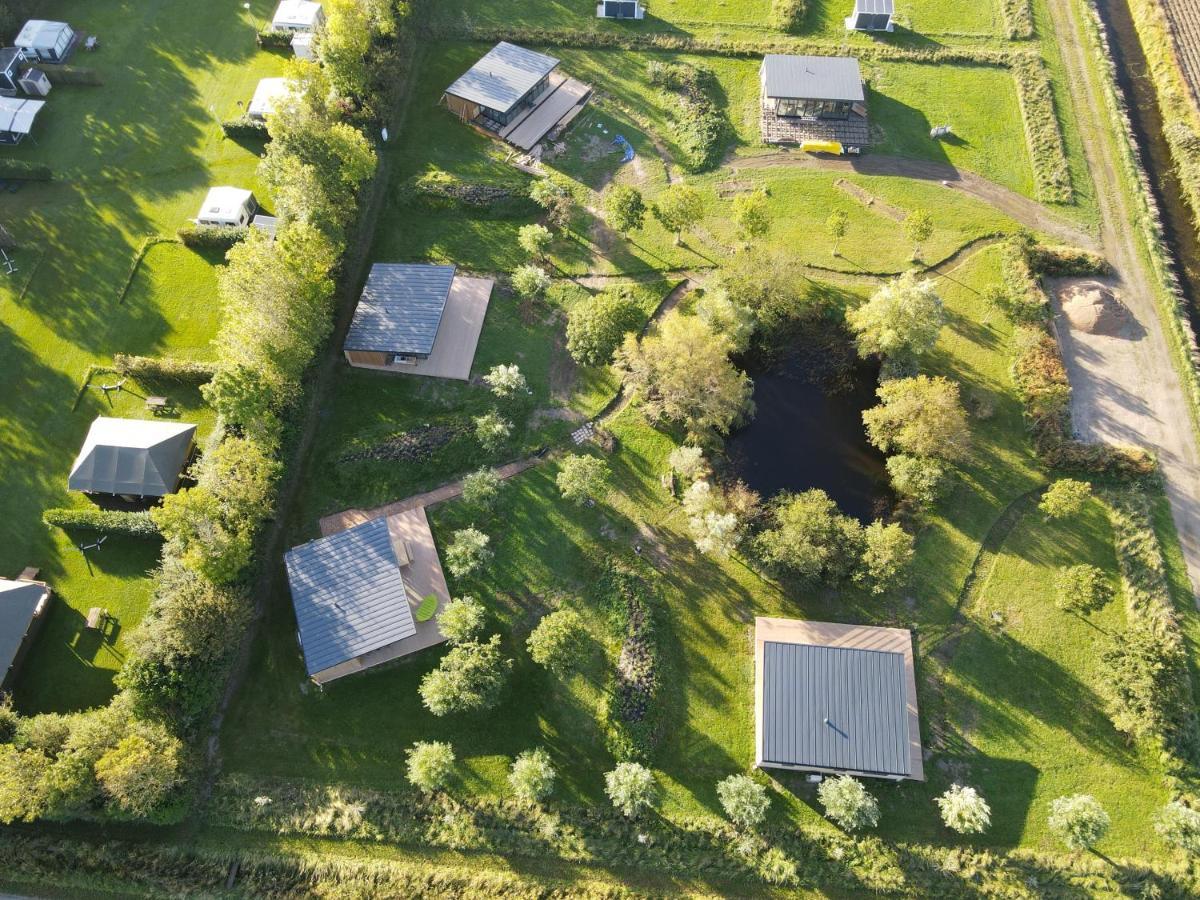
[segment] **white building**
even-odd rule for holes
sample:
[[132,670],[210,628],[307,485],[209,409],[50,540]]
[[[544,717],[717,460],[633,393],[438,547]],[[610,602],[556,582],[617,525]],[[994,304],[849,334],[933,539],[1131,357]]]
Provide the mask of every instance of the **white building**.
[[894,27],[892,21],[894,13],[894,0],[855,0],[854,10],[850,16],[845,19],[845,26],[847,30],[892,32]]
[[247,116],[253,119],[264,120],[270,114],[274,112],[278,103],[290,94],[292,90],[286,78],[282,77],[261,79],[247,108]]
[[241,227],[248,226],[258,205],[251,191],[228,186],[210,188],[195,220],[198,225],[204,225],[228,227]]
[[42,20],[29,20],[22,28],[14,42],[16,46],[29,61],[62,62],[69,53],[75,40],[75,33],[67,23]]
[[277,8],[272,21],[272,31],[312,32],[324,24],[324,14],[321,4],[312,0],[281,0]]

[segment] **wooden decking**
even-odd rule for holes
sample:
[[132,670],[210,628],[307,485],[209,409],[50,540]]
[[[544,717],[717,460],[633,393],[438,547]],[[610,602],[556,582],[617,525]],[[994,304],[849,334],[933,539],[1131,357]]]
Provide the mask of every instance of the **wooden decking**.
[[573,78],[567,77],[549,91],[535,107],[500,131],[500,136],[521,150],[531,150],[542,138],[576,109],[585,103],[591,92],[591,87]]
[[853,112],[847,119],[823,119],[809,120],[792,117],[779,117],[771,108],[763,107],[761,113],[761,137],[765,144],[798,144],[808,140],[838,141],[847,146],[866,147],[871,141],[868,119]]

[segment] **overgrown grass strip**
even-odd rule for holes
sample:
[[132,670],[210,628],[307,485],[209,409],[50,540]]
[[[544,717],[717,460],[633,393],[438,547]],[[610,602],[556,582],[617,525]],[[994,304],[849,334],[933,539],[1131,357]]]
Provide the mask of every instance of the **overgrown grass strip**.
[[1019,55],[1014,58],[1011,68],[1017,83],[1018,97],[1030,153],[1037,198],[1043,202],[1068,204],[1074,201],[1074,195],[1062,131],[1056,113],[1049,74],[1040,58],[1033,55]]

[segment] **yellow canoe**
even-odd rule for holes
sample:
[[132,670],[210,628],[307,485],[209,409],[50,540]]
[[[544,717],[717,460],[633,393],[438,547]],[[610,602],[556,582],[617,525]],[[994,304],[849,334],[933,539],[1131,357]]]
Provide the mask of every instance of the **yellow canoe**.
[[837,155],[843,154],[843,147],[841,143],[836,141],[814,140],[806,140],[801,142],[800,147],[802,152],[825,153]]

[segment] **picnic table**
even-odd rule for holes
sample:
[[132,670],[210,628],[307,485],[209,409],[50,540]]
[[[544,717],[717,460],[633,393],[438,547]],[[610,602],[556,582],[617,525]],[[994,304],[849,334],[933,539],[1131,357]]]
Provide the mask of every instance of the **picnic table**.
[[92,630],[99,630],[108,618],[108,611],[100,607],[92,607],[89,611],[86,622],[87,629]]
[[94,51],[99,45],[98,37],[94,35],[90,35],[85,39],[84,44],[85,50],[90,51]]
[[25,567],[18,577],[18,580],[23,581],[37,581],[40,574],[40,569],[35,567]]
[[148,396],[145,401],[145,407],[157,413],[167,410],[171,405],[169,399],[164,396],[156,396]]

